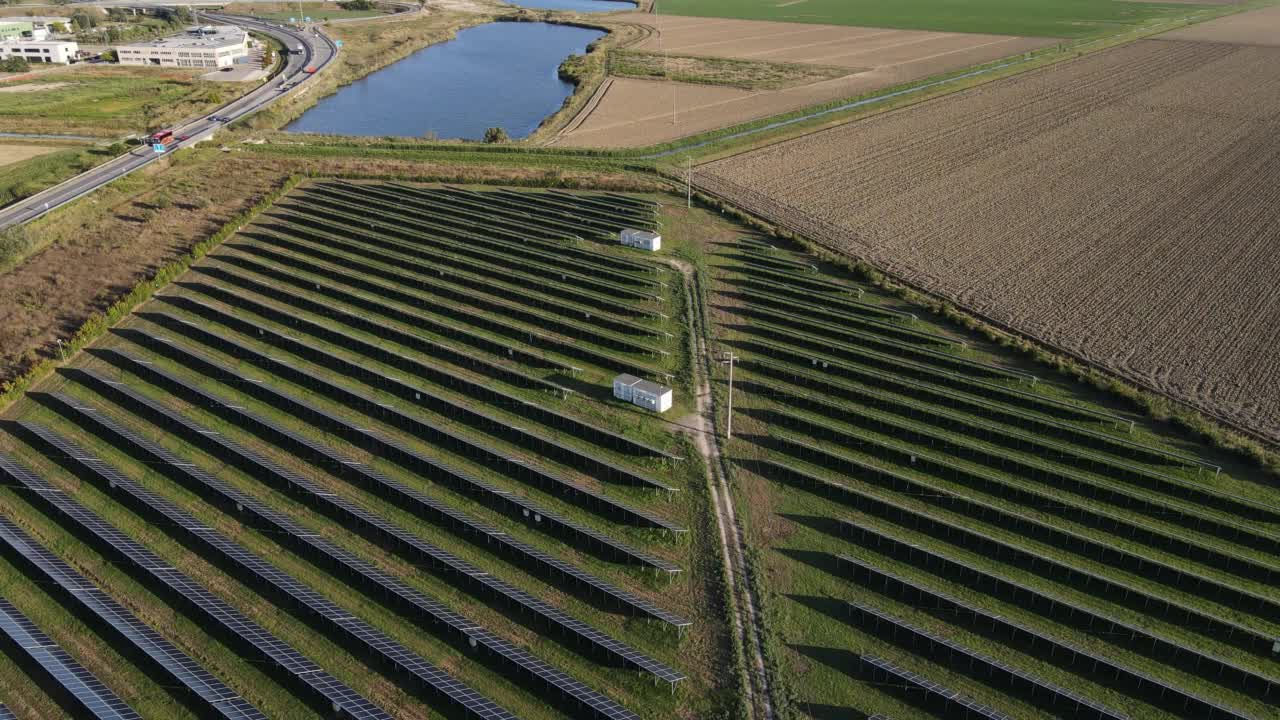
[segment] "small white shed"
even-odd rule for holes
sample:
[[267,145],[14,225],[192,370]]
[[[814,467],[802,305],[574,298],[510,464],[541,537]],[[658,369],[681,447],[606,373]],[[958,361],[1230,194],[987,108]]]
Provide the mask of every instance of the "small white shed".
[[614,378],[613,385],[613,393],[615,397],[646,409],[660,413],[672,408],[673,392],[671,388],[627,374],[621,374]]
[[658,251],[661,247],[661,235],[650,231],[634,229],[624,229],[620,231],[620,241],[623,245],[649,251]]

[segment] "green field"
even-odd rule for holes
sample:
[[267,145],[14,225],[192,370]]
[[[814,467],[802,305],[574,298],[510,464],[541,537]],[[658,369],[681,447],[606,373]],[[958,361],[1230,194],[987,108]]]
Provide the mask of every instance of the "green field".
[[1113,32],[1127,26],[1161,18],[1187,15],[1202,8],[1195,5],[1096,0],[805,0],[787,2],[773,0],[657,0],[656,12],[665,14],[824,24],[831,24],[942,31],[1073,38]]
[[117,137],[130,133],[144,133],[184,118],[202,113],[207,109],[230,101],[249,89],[244,83],[215,83],[197,80],[198,72],[185,69],[132,67],[99,65],[43,74],[22,83],[0,83],[0,88],[12,88],[24,85],[50,85],[47,89],[0,93],[0,132],[32,132],[34,127],[43,133],[80,135],[98,137]]

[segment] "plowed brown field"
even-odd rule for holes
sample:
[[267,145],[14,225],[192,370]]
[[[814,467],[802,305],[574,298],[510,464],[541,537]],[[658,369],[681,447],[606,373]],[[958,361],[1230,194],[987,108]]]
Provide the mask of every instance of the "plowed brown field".
[[649,145],[840,99],[1033,50],[1059,42],[1053,39],[838,26],[634,14],[619,16],[624,21],[650,26],[656,31],[636,49],[674,54],[847,67],[849,76],[778,90],[753,90],[625,78],[611,79],[599,98],[571,123],[558,143],[566,145],[632,147]]
[[1262,434],[1280,440],[1280,135],[1280,48],[1151,39],[713,163],[700,169],[698,183],[830,245],[835,245],[985,315]]

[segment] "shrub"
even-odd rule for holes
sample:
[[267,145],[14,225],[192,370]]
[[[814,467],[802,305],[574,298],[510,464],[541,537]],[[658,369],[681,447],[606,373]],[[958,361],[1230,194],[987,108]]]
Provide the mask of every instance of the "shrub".
[[510,142],[510,137],[503,127],[491,127],[486,130],[483,137],[483,142],[487,144],[500,144]]

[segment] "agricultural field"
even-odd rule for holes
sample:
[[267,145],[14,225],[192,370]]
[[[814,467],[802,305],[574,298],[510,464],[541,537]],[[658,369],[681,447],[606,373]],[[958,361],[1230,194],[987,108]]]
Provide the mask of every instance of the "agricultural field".
[[[620,16],[620,20],[650,26],[654,32],[632,49],[654,56],[668,55],[667,72],[658,76],[682,82],[670,82],[641,77],[628,69],[627,56],[610,62],[622,66],[596,94],[596,99],[570,123],[558,142],[562,145],[640,147],[862,94],[1054,45],[1058,40],[997,35],[926,32],[893,29],[692,18],[663,15],[632,14]],[[736,61],[739,76],[760,65],[783,69],[773,75],[791,77],[790,83],[748,83],[733,74]],[[681,77],[682,64],[697,58],[723,66],[720,73],[692,72],[693,77]],[[812,68],[808,78],[797,69]]]
[[[1215,718],[1274,718],[1280,668],[1272,643],[1280,634],[1280,510],[1271,476],[1169,432],[1115,405],[948,324],[779,239],[750,232],[707,245],[714,351],[734,354],[732,438],[725,447],[763,601],[781,716],[824,718]],[[720,369],[715,389],[724,423],[727,373]]]
[[[698,171],[698,184],[827,245],[861,259],[984,316],[1265,437],[1280,440],[1280,356],[1274,349],[1280,326],[1280,258],[1273,250],[1280,223],[1274,179],[1280,171],[1274,121],[1280,107],[1280,31],[1269,46],[1159,39],[1137,42],[876,117],[709,163]],[[1273,10],[1250,17],[1278,26]],[[1214,22],[1194,32],[1214,33]]]
[[[34,80],[0,81],[0,132],[30,132],[37,126],[41,133],[104,137],[118,137],[130,133],[143,133],[176,120],[199,114],[208,108],[230,101],[246,89],[197,80],[198,71],[191,70],[99,65],[89,66],[81,65],[59,72],[42,73]],[[23,87],[40,86],[39,91],[25,92]]]
[[969,33],[985,33],[1053,37],[1083,37],[1114,32],[1117,26],[1132,25],[1184,15],[1197,7],[1235,4],[1242,0],[1208,0],[1202,3],[1184,1],[1158,2],[1099,0],[967,0],[960,4],[952,0],[896,0],[892,2],[852,2],[842,0],[657,0],[655,12],[674,15],[815,24],[849,25]]
[[[678,423],[692,411],[686,267],[617,246],[619,227],[658,227],[666,220],[652,196],[319,180],[298,186],[6,413],[0,432],[0,586],[13,607],[144,717],[330,717],[335,706],[354,718],[702,718],[723,716],[733,701],[731,665],[704,465]],[[611,379],[622,371],[674,385],[678,399],[664,420],[612,399]],[[20,719],[62,717],[44,692],[0,662],[0,686]],[[682,227],[671,226],[663,238],[677,257],[691,244]],[[88,582],[94,593],[65,593]]]

